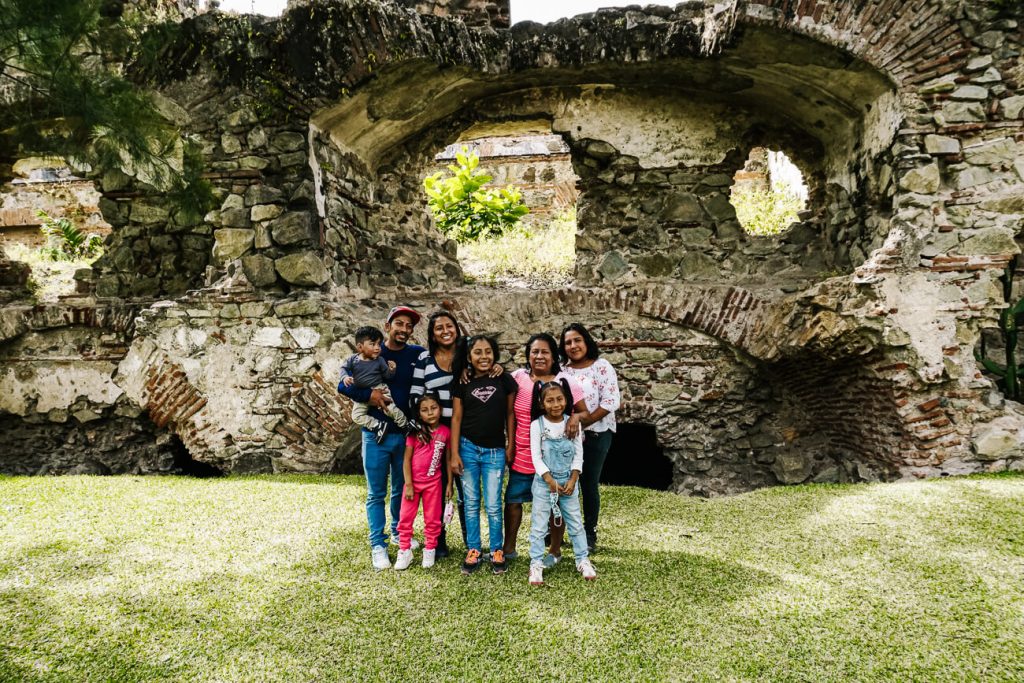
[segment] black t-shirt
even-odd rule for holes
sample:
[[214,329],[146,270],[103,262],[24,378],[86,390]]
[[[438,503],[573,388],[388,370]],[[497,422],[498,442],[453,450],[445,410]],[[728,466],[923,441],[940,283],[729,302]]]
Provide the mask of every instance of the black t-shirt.
[[486,377],[472,379],[467,383],[454,383],[453,395],[462,401],[462,418],[460,434],[481,448],[503,448],[505,444],[505,433],[508,411],[508,396],[516,394],[517,384],[506,372],[496,378]]

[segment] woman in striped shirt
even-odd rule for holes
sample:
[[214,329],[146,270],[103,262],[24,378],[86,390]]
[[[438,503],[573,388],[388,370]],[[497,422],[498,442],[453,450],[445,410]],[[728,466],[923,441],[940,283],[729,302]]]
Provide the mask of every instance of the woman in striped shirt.
[[[452,412],[452,399],[451,386],[458,342],[463,338],[462,330],[453,314],[439,309],[429,316],[427,324],[427,349],[419,357],[414,368],[412,384],[410,391],[410,404],[426,392],[434,393],[438,397],[442,412],[440,423],[450,428]],[[466,535],[465,515],[461,477],[455,475],[454,482],[458,492],[459,502],[458,511],[464,543]],[[436,558],[448,557],[449,551],[446,540],[446,532],[444,528],[438,541]],[[448,474],[446,466],[443,470],[443,479],[442,490],[446,490]]]

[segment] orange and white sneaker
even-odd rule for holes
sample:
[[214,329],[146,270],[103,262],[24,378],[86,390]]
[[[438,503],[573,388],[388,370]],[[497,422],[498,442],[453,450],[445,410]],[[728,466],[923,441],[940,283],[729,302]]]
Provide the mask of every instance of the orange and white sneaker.
[[467,553],[466,557],[462,565],[462,573],[468,575],[473,573],[478,570],[481,564],[481,554],[479,550],[475,549],[470,549]]
[[507,568],[507,564],[505,558],[504,553],[502,549],[498,549],[490,554],[490,560],[492,567],[493,574],[501,574],[505,572]]

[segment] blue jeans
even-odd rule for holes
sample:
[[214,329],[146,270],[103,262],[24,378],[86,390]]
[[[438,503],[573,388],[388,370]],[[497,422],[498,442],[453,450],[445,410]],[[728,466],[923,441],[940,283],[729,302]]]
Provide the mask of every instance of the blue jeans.
[[481,500],[480,496],[482,483],[484,505],[488,520],[489,534],[489,547],[492,552],[503,547],[502,490],[505,465],[505,450],[501,448],[482,448],[465,438],[460,438],[459,449],[464,468],[462,477],[465,506],[467,548],[481,550],[480,512]]
[[388,491],[388,480],[389,472],[391,477],[390,494],[391,534],[397,544],[398,537],[397,527],[399,519],[404,482],[403,468],[405,445],[405,437],[397,433],[388,433],[380,444],[376,443],[373,433],[363,429],[362,436],[362,459],[367,482],[367,495],[366,508],[369,531],[369,540],[371,547],[387,545],[387,524],[384,501]]
[[[549,486],[541,476],[535,476],[532,487],[533,501],[530,535],[530,553],[531,563],[542,561],[546,550],[545,537],[548,531],[552,506]],[[582,514],[579,497],[580,488],[578,484],[570,496],[558,494],[558,503],[567,532],[571,540],[576,563],[588,556],[588,548],[582,520]],[[562,475],[551,472],[557,483],[562,486],[568,480],[569,472]]]

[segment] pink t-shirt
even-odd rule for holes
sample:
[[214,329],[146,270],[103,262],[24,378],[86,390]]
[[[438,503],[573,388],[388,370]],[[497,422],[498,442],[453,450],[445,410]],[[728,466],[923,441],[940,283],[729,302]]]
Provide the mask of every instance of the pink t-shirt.
[[[530,378],[530,372],[525,369],[517,369],[511,373],[511,377],[516,381],[518,388],[514,404],[514,411],[516,422],[515,445],[515,458],[512,464],[511,469],[524,474],[535,474],[535,469],[533,465],[530,442],[531,408],[534,382]],[[565,372],[561,372],[555,377],[555,381],[561,381],[564,377],[568,382],[574,405],[584,398],[583,389],[576,380]]]
[[417,483],[426,483],[441,477],[442,467],[446,466],[445,453],[448,446],[450,434],[449,428],[443,425],[439,425],[434,431],[431,440],[425,444],[420,442],[415,435],[407,437],[406,446],[412,446],[411,470],[413,481]]

